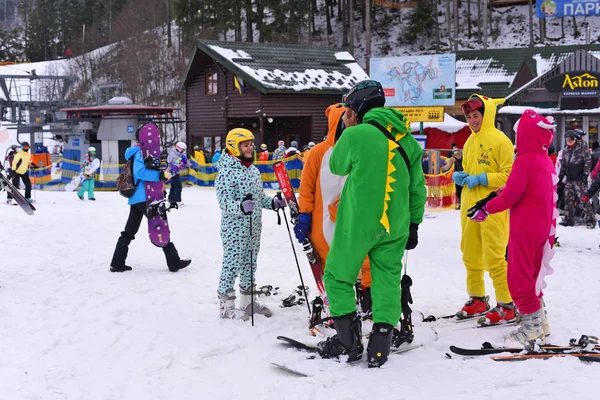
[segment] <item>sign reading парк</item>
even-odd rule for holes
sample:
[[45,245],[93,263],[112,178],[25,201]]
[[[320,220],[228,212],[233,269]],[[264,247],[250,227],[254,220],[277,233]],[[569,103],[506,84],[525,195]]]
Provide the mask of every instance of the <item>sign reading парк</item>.
[[564,96],[573,97],[593,97],[599,95],[599,83],[600,75],[594,72],[583,72],[571,72],[554,77],[545,83],[545,87],[552,93],[560,93]]

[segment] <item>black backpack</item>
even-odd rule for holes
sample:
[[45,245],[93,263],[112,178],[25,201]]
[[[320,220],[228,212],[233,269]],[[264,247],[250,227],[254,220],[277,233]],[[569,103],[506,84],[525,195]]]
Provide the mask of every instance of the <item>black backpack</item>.
[[131,157],[125,164],[120,173],[116,181],[116,186],[118,190],[121,195],[127,198],[131,198],[134,194],[139,183],[139,179],[135,184],[134,181],[133,166],[135,157]]

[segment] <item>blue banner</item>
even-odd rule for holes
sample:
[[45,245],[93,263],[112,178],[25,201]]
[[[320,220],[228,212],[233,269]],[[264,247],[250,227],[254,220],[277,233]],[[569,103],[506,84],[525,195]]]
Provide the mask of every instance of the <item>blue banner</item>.
[[600,0],[545,0],[543,1],[536,1],[536,16],[539,18],[559,17],[578,16],[600,16]]

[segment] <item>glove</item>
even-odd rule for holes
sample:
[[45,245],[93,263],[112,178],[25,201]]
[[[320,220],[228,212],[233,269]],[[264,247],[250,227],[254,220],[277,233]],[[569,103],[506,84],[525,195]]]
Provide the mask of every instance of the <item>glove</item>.
[[471,189],[479,185],[486,186],[488,185],[487,173],[482,173],[478,175],[471,175],[467,177],[463,180],[463,186],[466,185],[470,189]]
[[469,175],[465,172],[463,171],[453,172],[452,178],[453,182],[457,184],[458,185],[463,186],[463,183],[466,177],[467,178]]
[[283,208],[287,205],[286,204],[284,200],[277,197],[274,197],[272,201],[272,203],[271,207],[274,211],[278,211],[278,210]]
[[298,223],[294,227],[294,232],[295,236],[299,243],[301,243],[307,238],[311,231],[312,215],[311,213],[299,213]]
[[472,207],[467,211],[467,216],[474,221],[478,222],[482,222],[486,219],[489,214],[486,206],[489,201],[498,196],[496,192],[491,192],[487,197],[479,201]]
[[144,160],[144,164],[146,168],[154,170],[160,170],[160,166],[161,160],[156,158],[151,155],[148,155]]
[[240,207],[243,214],[248,215],[252,214],[252,213],[254,209],[254,201],[251,194],[247,194],[243,201],[241,202]]
[[581,200],[583,203],[587,203],[590,199],[586,194]]
[[415,248],[418,244],[418,227],[419,225],[415,223],[410,223],[409,233],[409,237],[407,243],[405,247],[406,250],[411,250]]

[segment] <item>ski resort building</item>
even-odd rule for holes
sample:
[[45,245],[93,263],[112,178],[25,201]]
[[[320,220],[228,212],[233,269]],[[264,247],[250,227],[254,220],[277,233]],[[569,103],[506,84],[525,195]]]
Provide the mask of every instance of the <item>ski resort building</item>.
[[226,132],[235,127],[243,127],[252,130],[259,144],[265,142],[272,151],[279,140],[284,140],[288,146],[293,139],[301,145],[313,141],[321,141],[327,132],[326,108],[330,105],[341,101],[342,96],[356,83],[369,77],[347,50],[327,47],[238,42],[226,42],[203,40],[198,41],[183,79],[182,87],[186,92],[187,145],[198,145],[215,149],[221,148]]

